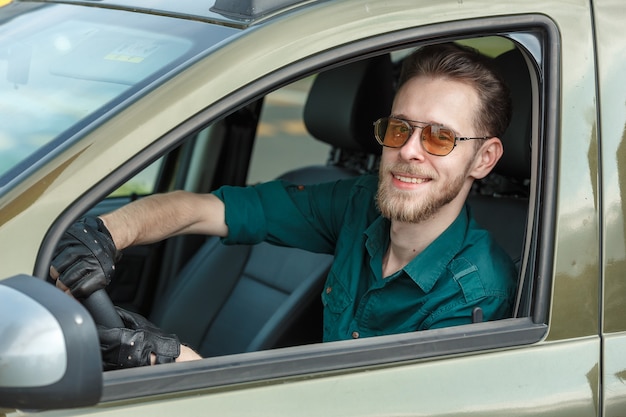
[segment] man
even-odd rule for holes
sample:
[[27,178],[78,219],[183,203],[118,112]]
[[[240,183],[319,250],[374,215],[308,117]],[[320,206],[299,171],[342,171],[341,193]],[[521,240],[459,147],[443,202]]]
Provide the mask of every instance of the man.
[[[113,259],[116,252],[132,245],[143,244],[190,232],[221,236],[226,243],[256,243],[262,241],[336,255],[322,295],[324,306],[324,341],[331,341],[437,328],[471,323],[472,312],[479,306],[486,320],[510,317],[517,277],[512,261],[472,219],[465,202],[474,180],[487,176],[504,152],[499,137],[509,124],[510,104],[506,87],[491,68],[491,61],[470,49],[451,44],[422,47],[406,59],[390,116],[374,122],[375,137],[383,147],[379,174],[305,187],[277,181],[250,187],[224,187],[210,194],[201,195],[180,191],[144,198],[98,219],[87,220],[95,226],[82,228],[103,242],[107,259]],[[147,322],[121,311],[127,329],[102,329],[103,352],[112,351],[114,364],[119,353],[140,345],[140,359],[122,360],[124,367],[197,358],[193,351],[183,346],[178,357],[178,340],[162,334]],[[69,234],[50,268],[58,286],[80,298],[107,284],[112,272],[94,265],[93,255]]]

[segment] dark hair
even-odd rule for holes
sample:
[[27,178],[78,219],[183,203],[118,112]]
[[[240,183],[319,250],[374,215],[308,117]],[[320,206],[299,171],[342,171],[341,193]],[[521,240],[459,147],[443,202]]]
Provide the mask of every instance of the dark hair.
[[442,77],[465,83],[476,88],[481,105],[474,113],[474,118],[478,135],[502,136],[510,121],[511,115],[511,101],[508,87],[500,76],[491,58],[481,54],[473,48],[453,43],[445,43],[422,47],[414,52],[404,60],[400,77],[399,88],[408,80],[419,76]]

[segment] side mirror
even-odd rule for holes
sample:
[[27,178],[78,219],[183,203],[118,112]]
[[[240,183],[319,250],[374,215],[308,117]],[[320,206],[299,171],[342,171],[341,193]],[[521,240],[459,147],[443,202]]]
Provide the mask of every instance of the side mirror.
[[54,409],[80,407],[96,404],[102,396],[102,369],[99,343],[95,325],[87,310],[79,303],[50,284],[31,276],[19,275],[0,281],[0,408],[31,409]]

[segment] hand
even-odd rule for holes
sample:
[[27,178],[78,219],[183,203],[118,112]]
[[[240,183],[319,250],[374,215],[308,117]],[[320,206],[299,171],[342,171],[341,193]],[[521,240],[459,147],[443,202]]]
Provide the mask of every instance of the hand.
[[123,321],[126,328],[109,328],[102,326],[98,326],[104,370],[119,369],[174,362],[180,356],[180,344],[176,335],[165,333],[139,314],[134,313],[115,307]]
[[110,283],[115,271],[115,262],[119,259],[120,253],[116,248],[111,235],[100,218],[94,217],[86,217],[73,224],[62,237],[50,267],[50,276],[56,280],[56,286],[67,292],[69,290],[74,297],[81,299],[87,298],[94,292],[105,287]]
[[202,357],[190,347],[183,344],[181,344],[181,348],[179,357],[175,359],[177,363],[202,359]]

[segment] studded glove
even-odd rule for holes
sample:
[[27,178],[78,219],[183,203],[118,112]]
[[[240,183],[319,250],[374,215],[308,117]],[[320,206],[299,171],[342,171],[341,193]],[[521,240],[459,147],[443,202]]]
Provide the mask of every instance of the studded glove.
[[100,218],[94,217],[86,217],[73,224],[66,232],[59,243],[52,264],[59,274],[59,278],[63,284],[69,288],[73,296],[79,299],[87,298],[94,292],[105,287],[110,283],[115,271],[115,263],[122,254],[117,250],[110,234]]
[[151,354],[155,355],[156,359],[155,364],[172,363],[180,354],[180,342],[176,335],[165,333],[139,314],[133,313],[117,307],[116,309],[123,321],[125,328],[109,328],[99,325],[98,327],[104,370],[120,369],[151,365]]

